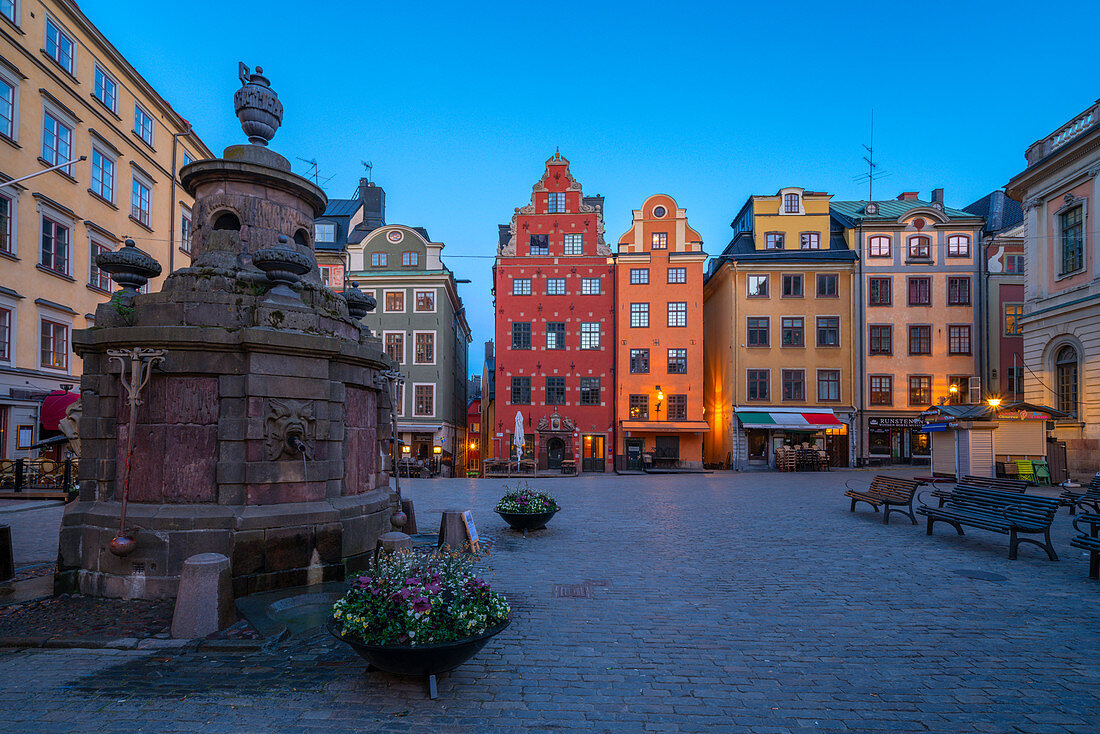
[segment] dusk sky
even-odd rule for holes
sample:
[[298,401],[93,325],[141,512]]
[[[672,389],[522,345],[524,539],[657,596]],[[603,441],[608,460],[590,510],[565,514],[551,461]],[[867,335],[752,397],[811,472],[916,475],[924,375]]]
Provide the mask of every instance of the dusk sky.
[[515,208],[527,203],[545,162],[558,145],[587,195],[605,195],[605,238],[612,249],[644,199],[657,191],[675,196],[713,255],[729,241],[729,224],[748,196],[794,186],[833,193],[837,199],[866,199],[864,152],[873,108],[875,156],[886,175],[876,183],[875,198],[944,187],[948,206],[963,207],[1002,185],[1024,165],[1023,151],[1100,97],[1095,37],[1100,4],[1079,3],[1063,13],[1060,5],[1016,2],[950,3],[760,3],[745,8],[723,3],[368,3],[214,2],[146,3],[139,12],[114,0],[81,0],[81,8],[144,76],[188,120],[216,156],[228,145],[245,142],[232,108],[238,61],[262,66],[285,107],[284,121],[271,146],[306,174],[304,159],[317,159],[325,191],[333,198],[350,198],[367,160],[387,196],[387,222],[426,227],[456,276],[474,281],[460,287],[474,333],[470,370],[480,373],[482,342],[492,337],[491,270],[499,223],[508,223]]

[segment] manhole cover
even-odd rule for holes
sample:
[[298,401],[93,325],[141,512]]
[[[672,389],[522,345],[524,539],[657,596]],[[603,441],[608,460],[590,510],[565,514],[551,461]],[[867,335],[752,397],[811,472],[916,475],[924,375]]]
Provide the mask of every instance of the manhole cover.
[[964,577],[995,582],[1001,582],[1006,580],[1006,577],[993,573],[976,570],[966,569],[954,569],[953,573]]
[[555,584],[553,587],[553,598],[592,598],[592,586],[588,583],[583,583],[579,584]]

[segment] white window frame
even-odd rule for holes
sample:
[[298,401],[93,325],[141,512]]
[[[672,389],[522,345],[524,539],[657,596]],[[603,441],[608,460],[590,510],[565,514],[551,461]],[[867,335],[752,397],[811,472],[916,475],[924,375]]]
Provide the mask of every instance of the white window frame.
[[62,273],[70,277],[74,277],[73,273],[74,263],[74,239],[76,230],[74,218],[39,200],[36,210],[38,217],[37,238],[35,244],[35,263],[42,264],[41,251],[44,219],[49,219],[68,228],[69,232],[69,238],[68,245],[69,249],[67,267],[65,271],[49,270],[54,273]]
[[397,384],[397,417],[405,417],[405,405],[406,385],[404,381],[402,381]]
[[[180,249],[185,253],[191,255],[191,238],[185,229],[189,230],[192,235],[194,231],[194,222],[192,209],[186,205],[181,203],[180,206]],[[188,222],[188,227],[184,227],[184,221]]]
[[[413,364],[420,366],[433,366],[437,364],[438,358],[438,345],[439,341],[435,330],[414,330],[412,333]],[[416,348],[416,337],[421,334],[431,334],[433,343],[432,346],[432,361],[417,361]]]
[[[566,287],[567,279],[565,278],[548,278],[546,292],[547,295],[566,295],[567,291],[567,285]],[[552,290],[552,284],[560,284],[560,290]]]
[[0,294],[0,308],[10,311],[10,317],[8,339],[8,354],[7,359],[0,358],[0,364],[15,366],[16,362],[15,356],[18,352],[18,299],[10,297],[4,294]]
[[[583,255],[583,234],[575,233],[566,233],[563,238],[563,255],[568,256],[578,256]],[[576,243],[575,252],[571,243]]]
[[8,249],[1,251],[6,255],[14,257],[18,257],[18,237],[16,236],[18,231],[18,209],[19,191],[13,187],[4,187],[0,192],[0,196],[9,202],[9,216]]
[[408,350],[408,336],[406,332],[402,330],[382,330],[382,339],[383,353],[388,355],[386,343],[386,336],[392,334],[402,334],[402,339],[401,359],[397,364],[402,365],[407,364]]
[[[580,349],[584,351],[597,351],[601,349],[601,326],[600,322],[582,322],[580,329]],[[586,327],[596,326],[594,333],[595,345],[585,346],[585,336],[592,337],[593,333],[591,329],[586,330]]]
[[[601,295],[602,293],[601,278],[595,277],[597,278],[581,278],[581,295]],[[589,288],[594,282],[596,291],[590,291]]]
[[513,278],[512,283],[512,291],[511,295],[515,296],[522,295],[533,295],[533,286],[531,278]]
[[[139,102],[135,101],[134,106],[134,119],[133,132],[141,139],[151,147],[154,147],[155,135],[155,119]],[[144,119],[148,120],[149,137],[145,138],[145,125],[141,125],[139,130],[139,111]]]
[[[45,99],[43,99],[42,113],[40,157],[52,166],[73,159],[75,132],[77,125],[70,115]],[[52,160],[46,156],[46,118],[48,114],[60,127],[64,128],[69,132],[68,143],[68,154],[62,155],[60,149],[55,152],[56,160]],[[58,170],[69,177],[73,177],[73,165],[71,164]]]
[[[132,169],[131,201],[130,202],[130,217],[151,230],[153,229],[152,224],[152,196],[153,184],[148,178]],[[140,216],[135,216],[135,211],[141,212],[139,207],[135,206],[134,198],[138,193],[138,184],[148,192],[148,210],[146,211],[147,219],[143,220]]]
[[[438,294],[437,290],[433,288],[425,289],[414,289],[413,294],[413,300],[412,304],[414,313],[437,313],[438,309]],[[420,310],[417,305],[417,296],[422,293],[432,293],[432,308],[429,310]]]
[[[89,170],[89,188],[96,196],[113,204],[116,202],[118,175],[118,156],[112,153],[104,146],[92,142]],[[97,154],[103,159],[110,162],[111,168],[111,184],[109,194],[105,196],[102,192],[95,189],[95,158]]]
[[[331,222],[315,222],[315,242],[322,243],[331,243],[335,242],[336,230],[336,224]],[[326,238],[322,237],[321,232],[321,228],[325,228],[331,231],[331,238]]]
[[6,136],[10,140],[18,142],[19,136],[19,123],[20,93],[21,86],[20,81],[17,77],[2,66],[0,66],[0,79],[6,84],[12,87],[12,106],[11,113],[12,117],[10,134],[7,134],[2,131],[0,133]]
[[[406,313],[408,304],[407,293],[405,289],[385,289],[383,292],[383,313]],[[388,308],[388,301],[387,296],[391,293],[402,293],[402,299],[403,308],[399,310],[392,310]]]
[[[39,304],[37,323],[37,328],[35,333],[36,341],[36,363],[39,369],[56,374],[72,374],[73,360],[72,340],[73,328],[73,318],[72,314],[54,309],[44,305]],[[45,321],[66,326],[66,367],[63,369],[42,364],[42,355],[41,340],[42,324]]]
[[[413,383],[412,398],[412,409],[413,417],[418,418],[434,418],[436,414],[436,387],[435,383]],[[430,387],[432,398],[432,411],[429,413],[421,413],[417,411],[416,387]]]
[[11,5],[11,13],[10,15],[4,12],[0,12],[0,14],[8,18],[11,22],[17,26],[19,25],[20,9],[20,0],[7,0]]
[[101,247],[108,251],[113,251],[117,244],[112,242],[104,237],[95,233],[89,228],[88,235],[88,249],[89,257],[87,282],[88,286],[98,291],[105,290],[111,293],[114,284],[109,274],[103,273],[107,278],[107,284],[105,288],[96,283],[92,283],[92,271],[95,266],[95,257],[92,250],[97,247]]
[[[93,79],[93,97],[96,99],[113,113],[117,115],[119,86],[117,81],[98,61],[94,64]],[[109,102],[106,98],[107,84],[103,84],[104,97],[100,97],[97,93],[97,82],[101,76],[106,81],[113,85],[113,99]]]
[[[76,64],[77,46],[74,35],[70,32],[50,14],[46,14],[44,26],[43,48],[48,56],[71,76],[75,76]],[[50,26],[54,27],[59,37],[63,37],[70,43],[70,53],[69,66],[65,65],[60,56],[61,46],[58,42],[58,58],[49,53],[49,36]]]
[[[770,298],[770,279],[768,275],[748,274],[746,281],[746,297],[753,298]],[[752,286],[755,280],[763,283],[765,292],[763,295],[754,295],[752,291]]]

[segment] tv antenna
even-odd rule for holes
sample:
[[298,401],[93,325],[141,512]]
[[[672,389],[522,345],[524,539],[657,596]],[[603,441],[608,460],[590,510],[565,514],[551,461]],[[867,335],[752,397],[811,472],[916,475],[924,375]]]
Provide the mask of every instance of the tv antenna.
[[333,176],[326,177],[322,179],[320,174],[319,165],[316,159],[306,159],[301,157],[297,157],[298,160],[308,164],[308,167],[305,176],[312,179],[315,184],[319,186],[328,182]]
[[874,161],[873,148],[873,135],[874,129],[873,108],[871,114],[870,141],[862,146],[868,153],[862,157],[867,165],[867,172],[852,178],[855,182],[861,182],[866,181],[868,185],[868,201],[874,201],[873,192],[873,184],[877,180],[889,177],[890,173],[883,170],[879,170],[879,164]]
[[373,165],[372,161],[367,161],[361,160],[361,164],[365,170],[366,176],[367,181],[370,182]]

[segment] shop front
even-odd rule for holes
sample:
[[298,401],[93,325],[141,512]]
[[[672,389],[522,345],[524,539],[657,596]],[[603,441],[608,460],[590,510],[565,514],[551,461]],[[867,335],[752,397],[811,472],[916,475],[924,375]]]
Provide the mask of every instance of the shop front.
[[766,467],[775,467],[776,452],[784,447],[811,447],[823,450],[828,454],[830,467],[849,467],[849,425],[829,409],[804,410],[769,407],[735,411],[739,427],[734,437],[734,456],[739,457],[735,464],[741,468]]
[[931,446],[928,433],[922,432],[924,422],[919,415],[907,416],[893,416],[872,416],[867,418],[867,455],[873,463],[904,464],[928,464],[931,459]]

